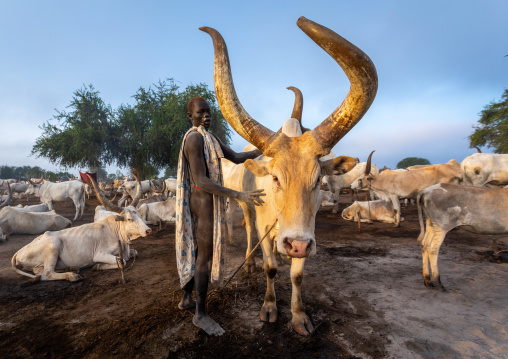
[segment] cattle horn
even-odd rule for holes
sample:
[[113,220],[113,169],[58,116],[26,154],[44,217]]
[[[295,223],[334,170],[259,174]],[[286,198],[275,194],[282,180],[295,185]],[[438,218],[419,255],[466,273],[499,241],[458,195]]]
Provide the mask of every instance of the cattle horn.
[[479,147],[475,146],[476,150],[477,148],[478,153],[482,153],[481,149]]
[[8,198],[1,204],[0,205],[0,209],[7,206],[11,200],[12,198],[12,190],[8,181],[6,181],[8,188]]
[[343,102],[320,124],[311,132],[313,136],[322,147],[325,153],[329,152],[334,146],[364,115],[374,100],[377,91],[378,83],[376,68],[370,59],[364,52],[348,41],[329,29],[301,16],[296,23],[313,41],[330,55],[341,67],[347,76],[351,84],[350,90]]
[[28,181],[31,185],[36,185],[42,183],[42,182],[44,179],[42,174],[41,173],[41,178],[40,180],[36,182],[32,181],[28,175],[28,171],[26,174],[26,177]]
[[199,29],[207,33],[211,36],[214,47],[214,82],[215,92],[220,109],[224,117],[234,130],[240,134],[246,140],[264,152],[278,135],[255,120],[245,111],[238,98],[234,86],[227,48],[224,39],[217,30],[209,27],[200,27]]
[[123,212],[123,208],[114,204],[108,200],[93,178],[87,173],[86,173],[95,191],[97,197],[99,201],[105,208],[109,210],[117,213],[121,213]]
[[371,170],[371,160],[372,156],[375,151],[375,150],[371,152],[368,158],[365,170],[365,176],[368,176],[370,174]]
[[133,169],[132,174],[134,177],[137,183],[137,189],[136,194],[130,206],[135,207],[136,207],[139,202],[140,199],[142,194],[141,183],[138,177],[138,171],[135,169]]
[[162,185],[162,189],[160,190],[154,190],[156,189],[152,190],[156,193],[164,193],[164,192],[166,189],[166,183],[164,179],[163,178]]
[[295,95],[295,100],[293,110],[291,116],[291,118],[297,119],[300,123],[300,125],[302,121],[303,101],[303,96],[301,92],[298,88],[291,86],[286,89],[293,91]]

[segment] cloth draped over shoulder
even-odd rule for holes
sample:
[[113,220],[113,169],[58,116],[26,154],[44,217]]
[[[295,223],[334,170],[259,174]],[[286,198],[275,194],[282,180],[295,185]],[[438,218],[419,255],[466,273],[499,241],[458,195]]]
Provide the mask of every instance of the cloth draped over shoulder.
[[[195,227],[196,223],[190,209],[190,196],[193,190],[201,190],[192,188],[191,181],[191,175],[188,162],[183,151],[186,139],[190,132],[196,131],[203,136],[204,144],[204,157],[208,169],[209,179],[223,187],[223,181],[220,158],[224,157],[220,144],[203,126],[193,127],[185,134],[179,156],[177,176],[176,211],[176,233],[175,240],[177,267],[182,289],[194,276],[196,258],[197,240],[195,234]],[[227,231],[225,222],[226,202],[223,196],[213,195],[213,212],[214,216],[213,233],[213,255],[210,281],[222,284],[225,271],[225,240]]]

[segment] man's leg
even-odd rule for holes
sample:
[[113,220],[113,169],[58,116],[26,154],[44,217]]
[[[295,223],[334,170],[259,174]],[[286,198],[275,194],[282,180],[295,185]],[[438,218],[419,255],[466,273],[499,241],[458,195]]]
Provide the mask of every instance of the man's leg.
[[184,310],[184,309],[188,309],[195,308],[196,304],[196,303],[192,298],[192,292],[194,285],[195,281],[193,277],[184,287],[183,289],[184,293],[183,294],[182,299],[178,305],[178,308]]
[[208,262],[212,260],[213,254],[213,208],[212,195],[202,197],[198,200],[198,198],[191,196],[191,208],[196,220],[196,229],[195,233],[198,247],[196,262],[196,269],[194,278],[196,286],[196,309],[193,324],[202,329],[209,335],[221,335],[225,333],[218,323],[213,320],[208,314],[206,310],[206,304],[209,276]]

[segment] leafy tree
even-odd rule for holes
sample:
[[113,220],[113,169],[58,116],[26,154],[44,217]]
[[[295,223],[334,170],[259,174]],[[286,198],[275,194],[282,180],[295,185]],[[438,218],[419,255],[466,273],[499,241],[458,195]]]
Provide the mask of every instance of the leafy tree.
[[399,162],[396,167],[396,168],[400,169],[404,169],[410,166],[417,165],[430,165],[430,164],[429,160],[423,158],[413,157],[407,157]]
[[469,136],[470,146],[472,148],[478,146],[486,146],[490,148],[493,148],[495,153],[508,153],[508,88],[503,93],[501,102],[492,102],[483,109],[477,126],[473,126],[474,132]]
[[181,143],[184,135],[191,125],[187,117],[187,103],[192,97],[200,96],[208,100],[211,107],[213,119],[211,129],[224,143],[229,144],[231,132],[216,103],[214,92],[208,89],[207,84],[189,85],[181,92],[173,79],[168,79],[157,83],[147,89],[141,87],[133,97],[135,101],[134,105],[123,104],[115,111],[100,98],[99,93],[90,85],[76,91],[69,106],[72,110],[68,112],[63,111],[54,116],[55,123],[48,121],[40,127],[44,133],[37,139],[31,154],[48,158],[50,162],[66,167],[98,168],[113,163],[121,167],[136,168],[143,179],[157,176],[160,170],[166,168],[176,170]]
[[106,105],[92,85],[88,85],[74,92],[72,101],[68,107],[71,111],[58,111],[53,120],[57,120],[56,124],[48,121],[40,127],[43,131],[42,136],[37,139],[31,154],[46,158],[52,163],[65,167],[95,168],[105,164],[111,164],[115,158],[113,154],[117,149],[113,115],[110,105]]

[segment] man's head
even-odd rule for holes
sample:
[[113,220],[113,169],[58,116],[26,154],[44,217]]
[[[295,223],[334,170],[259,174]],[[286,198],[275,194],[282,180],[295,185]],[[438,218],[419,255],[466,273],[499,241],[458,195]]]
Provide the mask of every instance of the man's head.
[[208,103],[204,98],[200,97],[195,97],[188,101],[188,111],[187,115],[190,120],[194,126],[198,127],[201,125],[207,129],[209,129],[211,122],[211,111],[210,107]]

